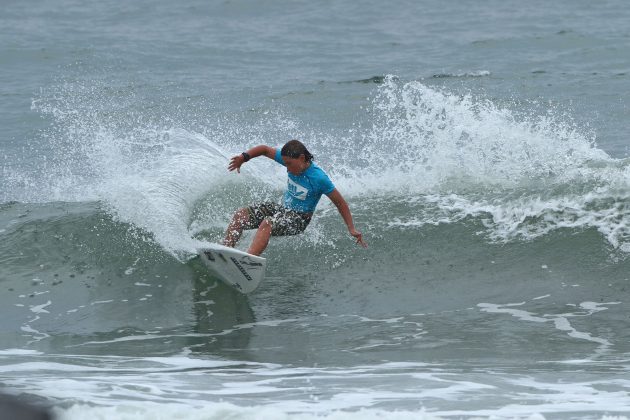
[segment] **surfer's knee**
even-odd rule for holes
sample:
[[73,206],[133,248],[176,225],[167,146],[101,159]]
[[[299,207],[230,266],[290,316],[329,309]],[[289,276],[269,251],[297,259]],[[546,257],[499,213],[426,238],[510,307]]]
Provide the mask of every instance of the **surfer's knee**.
[[242,224],[246,223],[249,219],[249,210],[246,208],[240,208],[235,212],[233,217],[233,221],[238,223],[242,225]]
[[259,227],[259,229],[262,229],[271,231],[273,225],[270,219],[268,218],[264,218]]

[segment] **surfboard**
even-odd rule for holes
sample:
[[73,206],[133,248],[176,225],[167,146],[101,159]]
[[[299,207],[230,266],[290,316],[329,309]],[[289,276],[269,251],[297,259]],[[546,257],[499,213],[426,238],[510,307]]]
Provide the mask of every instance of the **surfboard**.
[[197,250],[201,259],[204,264],[212,274],[224,283],[242,293],[250,293],[256,289],[265,276],[266,264],[265,258],[246,253],[246,252],[231,248],[218,244],[211,243]]

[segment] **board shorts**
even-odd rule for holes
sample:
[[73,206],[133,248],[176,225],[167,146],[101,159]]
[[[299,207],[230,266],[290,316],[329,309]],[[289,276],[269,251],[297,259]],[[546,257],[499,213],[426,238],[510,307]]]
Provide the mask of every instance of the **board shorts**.
[[312,213],[303,213],[288,209],[279,204],[271,202],[264,202],[251,205],[247,209],[249,213],[249,220],[243,225],[244,229],[257,229],[264,220],[268,220],[272,227],[271,236],[281,236],[296,235],[302,233],[311,221]]

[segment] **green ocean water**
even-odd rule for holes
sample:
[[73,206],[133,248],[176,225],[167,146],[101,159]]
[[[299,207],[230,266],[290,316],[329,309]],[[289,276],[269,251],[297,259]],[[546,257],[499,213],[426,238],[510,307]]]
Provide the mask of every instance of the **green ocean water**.
[[[446,3],[430,2],[188,2],[88,3],[66,1],[8,2],[0,19],[0,168],[0,284],[3,313],[0,332],[0,381],[3,390],[52,409],[60,418],[292,418],[597,418],[627,415],[630,409],[628,370],[629,167],[626,129],[630,56],[626,9],[621,2]],[[285,169],[262,157],[247,164],[239,176],[226,170],[229,157],[256,144],[281,145],[292,137],[304,140],[349,203],[357,226],[370,244],[367,250],[355,246],[334,206],[324,197],[307,231],[298,237],[274,238],[267,249],[268,276],[256,292],[245,297],[212,279],[193,253],[197,245],[218,241],[235,209],[260,200],[279,200],[286,186]]]

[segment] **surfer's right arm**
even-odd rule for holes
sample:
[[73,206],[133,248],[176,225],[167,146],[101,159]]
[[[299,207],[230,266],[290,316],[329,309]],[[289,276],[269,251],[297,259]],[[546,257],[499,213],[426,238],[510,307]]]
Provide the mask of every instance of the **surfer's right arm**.
[[273,160],[275,157],[276,149],[272,147],[264,145],[258,145],[242,153],[231,158],[228,168],[229,171],[237,170],[238,173],[240,173],[240,168],[242,164],[248,161],[253,158],[260,156],[265,156]]

